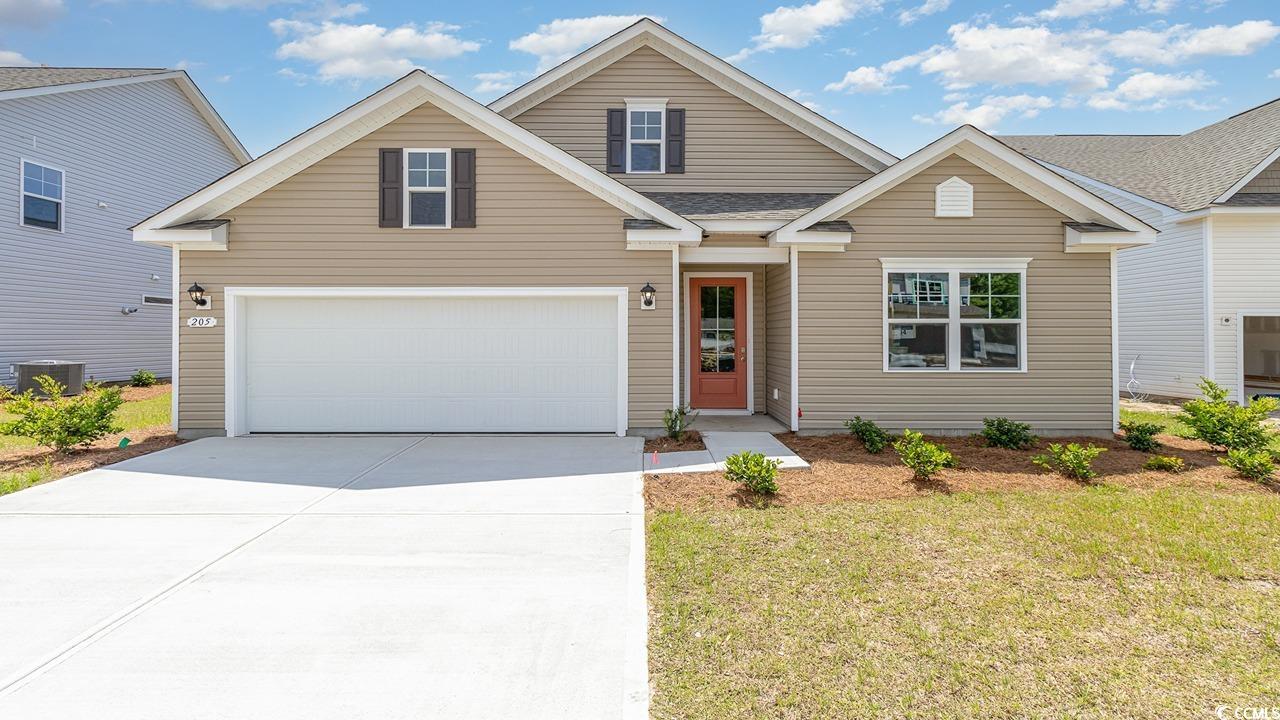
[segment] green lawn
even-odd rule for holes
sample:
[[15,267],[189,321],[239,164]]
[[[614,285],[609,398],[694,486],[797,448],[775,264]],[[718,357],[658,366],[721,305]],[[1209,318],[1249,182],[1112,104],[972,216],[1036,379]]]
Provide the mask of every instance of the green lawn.
[[1112,717],[1208,717],[1216,705],[1280,705],[1280,494],[1177,490],[1141,491],[1102,486],[1067,492],[935,495],[904,500],[760,510],[652,513],[648,524],[653,718]]
[[[124,403],[117,412],[117,417],[120,424],[126,431],[142,428],[169,424],[171,415],[171,393],[166,393],[148,399]],[[29,438],[0,435],[0,454],[13,450],[34,447],[36,443]],[[12,415],[0,410],[0,421],[13,419]]]

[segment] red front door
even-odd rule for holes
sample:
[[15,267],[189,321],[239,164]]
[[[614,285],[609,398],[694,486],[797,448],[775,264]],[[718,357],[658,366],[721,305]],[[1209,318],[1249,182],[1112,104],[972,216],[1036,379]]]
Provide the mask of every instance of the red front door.
[[690,405],[696,409],[745,409],[747,405],[748,352],[746,326],[746,278],[690,278],[689,322],[690,334]]

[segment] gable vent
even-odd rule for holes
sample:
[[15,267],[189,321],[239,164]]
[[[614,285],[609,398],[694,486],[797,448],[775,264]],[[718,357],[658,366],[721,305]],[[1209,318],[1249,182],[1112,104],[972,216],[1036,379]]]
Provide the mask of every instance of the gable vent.
[[969,183],[958,177],[952,177],[935,186],[935,217],[973,217],[973,188]]

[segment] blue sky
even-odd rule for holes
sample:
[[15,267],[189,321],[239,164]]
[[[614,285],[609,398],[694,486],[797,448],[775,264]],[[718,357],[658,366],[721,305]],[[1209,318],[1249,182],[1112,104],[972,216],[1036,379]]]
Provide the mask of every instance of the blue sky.
[[1051,0],[998,4],[952,0],[815,0],[811,2],[648,2],[623,4],[567,1],[527,4],[478,1],[458,4],[399,0],[0,0],[0,64],[42,63],[54,66],[158,66],[187,68],[252,153],[260,154],[417,66],[484,101],[630,22],[635,15],[650,15],[689,39],[898,155],[904,155],[964,121],[1002,133],[1181,133],[1280,96],[1280,2],[1259,0]]

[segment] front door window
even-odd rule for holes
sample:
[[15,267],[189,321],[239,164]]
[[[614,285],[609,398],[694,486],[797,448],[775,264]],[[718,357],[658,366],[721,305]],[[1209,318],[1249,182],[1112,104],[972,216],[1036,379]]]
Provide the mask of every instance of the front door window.
[[701,368],[703,372],[733,372],[736,368],[736,357],[737,343],[735,323],[735,287],[731,285],[718,286],[714,285],[704,285],[701,289]]

